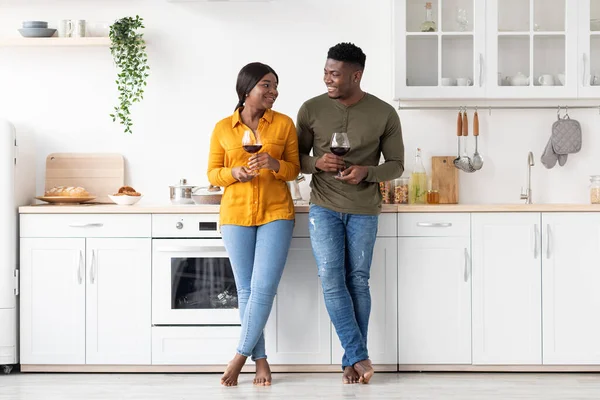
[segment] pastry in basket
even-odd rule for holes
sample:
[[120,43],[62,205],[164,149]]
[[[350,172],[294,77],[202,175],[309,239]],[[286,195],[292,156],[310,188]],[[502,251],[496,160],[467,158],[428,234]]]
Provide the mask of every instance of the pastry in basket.
[[93,197],[86,189],[82,187],[62,186],[52,187],[50,190],[45,191],[45,196],[50,197],[77,197],[86,198]]
[[123,187],[119,188],[118,192],[113,195],[114,196],[141,196],[141,193],[137,192],[133,187],[129,186],[121,186]]

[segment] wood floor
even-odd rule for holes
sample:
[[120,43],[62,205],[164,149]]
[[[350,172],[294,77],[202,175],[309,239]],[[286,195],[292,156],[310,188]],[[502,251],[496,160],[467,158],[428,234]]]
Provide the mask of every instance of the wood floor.
[[600,398],[600,374],[596,373],[433,373],[377,373],[370,385],[342,385],[340,374],[334,373],[309,374],[297,373],[274,374],[274,385],[270,387],[254,387],[251,383],[253,375],[242,374],[239,387],[226,388],[219,386],[219,374],[69,374],[13,373],[9,375],[0,375],[0,400],[93,400],[97,399],[156,400],[271,399],[293,400],[298,399],[374,399],[383,400],[392,399],[431,400],[441,399],[480,400],[511,399],[575,400]]

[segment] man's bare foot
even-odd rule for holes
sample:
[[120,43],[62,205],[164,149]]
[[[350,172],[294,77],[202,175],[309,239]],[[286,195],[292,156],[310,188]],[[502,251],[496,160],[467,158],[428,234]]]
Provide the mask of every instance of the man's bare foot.
[[360,377],[353,367],[348,366],[344,368],[343,377],[343,383],[346,384],[354,384],[359,383],[359,379]]
[[256,369],[256,373],[254,381],[253,380],[254,385],[261,386],[270,386],[272,381],[271,372],[269,365],[266,358],[262,359],[259,359],[255,361]]
[[221,384],[225,386],[236,386],[238,382],[238,378],[242,368],[246,361],[247,357],[243,356],[237,353],[234,358],[228,365],[221,379]]
[[374,369],[373,368],[370,360],[366,359],[358,362],[353,365],[354,370],[356,371],[359,376],[359,382],[364,384],[368,384],[374,373]]

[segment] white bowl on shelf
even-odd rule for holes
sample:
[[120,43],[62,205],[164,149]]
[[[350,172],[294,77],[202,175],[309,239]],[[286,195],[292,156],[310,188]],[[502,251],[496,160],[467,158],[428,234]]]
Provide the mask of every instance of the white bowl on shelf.
[[118,196],[110,195],[108,196],[115,204],[122,205],[133,205],[137,203],[143,196],[132,196],[124,195]]

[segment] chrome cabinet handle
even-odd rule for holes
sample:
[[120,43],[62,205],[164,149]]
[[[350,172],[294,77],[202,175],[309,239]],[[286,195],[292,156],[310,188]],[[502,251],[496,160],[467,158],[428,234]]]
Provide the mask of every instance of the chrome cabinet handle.
[[428,222],[418,222],[417,225],[419,227],[433,227],[437,228],[438,227],[443,227],[443,228],[452,226],[452,223],[448,223],[446,222],[442,223]]
[[468,282],[471,272],[471,264],[468,250],[466,247],[464,250],[465,263],[464,266],[464,282]]
[[224,246],[209,246],[205,247],[201,246],[162,246],[155,249],[158,252],[225,252],[226,250]]
[[15,280],[14,295],[17,296],[18,296],[20,292],[20,288],[19,271],[20,270],[16,269],[14,271],[14,282]]
[[69,224],[69,227],[78,228],[97,227],[103,227],[103,223],[71,223],[73,224]]
[[94,250],[92,250],[92,258],[90,272],[90,283],[93,284],[95,283],[96,267],[97,269],[96,251]]
[[539,254],[539,234],[538,225],[534,223],[534,259],[537,259]]
[[551,242],[550,234],[551,236],[550,224],[547,224],[546,235],[546,241],[547,239],[546,246],[546,257],[548,260],[551,256],[550,247],[550,240]]
[[78,283],[81,284],[82,284],[83,275],[82,271],[84,263],[83,256],[83,252],[80,250],[79,264],[78,269]]
[[584,52],[582,56],[583,62],[583,66],[582,81],[583,79],[582,86],[584,87],[589,86],[586,84],[586,80],[587,62],[587,54],[585,53]]

